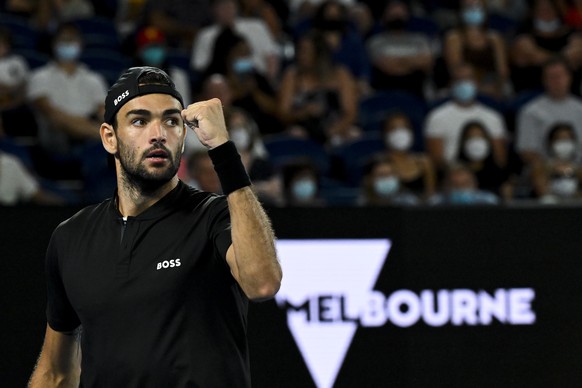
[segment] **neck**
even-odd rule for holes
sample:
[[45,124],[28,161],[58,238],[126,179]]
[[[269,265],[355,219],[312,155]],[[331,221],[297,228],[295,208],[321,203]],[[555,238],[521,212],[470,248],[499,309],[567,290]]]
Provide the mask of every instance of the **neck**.
[[119,212],[124,216],[136,216],[152,206],[177,186],[178,182],[178,177],[174,176],[171,180],[156,188],[150,190],[141,188],[130,182],[122,176],[118,176],[118,184],[117,203]]
[[66,72],[70,74],[75,72],[73,71],[75,71],[77,67],[77,63],[75,62],[58,62],[58,66]]

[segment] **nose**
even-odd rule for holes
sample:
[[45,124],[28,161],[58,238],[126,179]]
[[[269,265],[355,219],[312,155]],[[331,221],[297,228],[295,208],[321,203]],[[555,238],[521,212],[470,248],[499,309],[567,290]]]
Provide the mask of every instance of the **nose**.
[[164,127],[161,122],[162,121],[156,120],[154,122],[153,120],[150,130],[150,142],[151,144],[158,143],[165,143],[166,141],[166,131]]

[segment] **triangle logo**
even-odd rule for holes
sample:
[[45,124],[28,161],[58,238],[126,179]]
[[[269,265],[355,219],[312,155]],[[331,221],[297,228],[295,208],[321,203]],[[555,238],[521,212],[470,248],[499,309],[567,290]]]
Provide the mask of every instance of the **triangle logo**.
[[310,373],[318,388],[331,388],[335,382],[358,326],[359,317],[364,309],[368,295],[374,286],[386,259],[391,246],[390,239],[331,239],[329,240],[277,240],[277,249],[284,275],[283,282],[276,298],[279,307],[287,309],[287,323]]

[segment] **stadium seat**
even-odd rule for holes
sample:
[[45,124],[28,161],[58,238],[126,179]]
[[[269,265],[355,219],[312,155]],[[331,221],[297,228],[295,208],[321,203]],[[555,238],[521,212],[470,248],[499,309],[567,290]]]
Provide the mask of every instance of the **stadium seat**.
[[37,51],[33,49],[18,48],[14,50],[14,53],[22,56],[27,62],[30,68],[33,69],[43,66],[48,63],[52,59],[48,55]]
[[339,162],[342,166],[347,183],[352,187],[359,186],[365,165],[369,162],[372,157],[384,151],[385,147],[384,143],[379,132],[375,132],[366,134],[361,138],[348,143],[336,150],[335,155]]
[[299,159],[306,158],[310,159],[319,170],[322,175],[326,175],[329,170],[329,157],[321,144],[309,139],[303,139],[286,135],[273,135],[263,138],[265,147],[269,153],[269,157],[275,168],[280,168],[289,163]]
[[365,132],[369,132],[380,131],[382,123],[390,114],[398,111],[407,115],[412,123],[415,135],[415,149],[420,149],[422,138],[422,128],[427,110],[426,103],[421,99],[413,94],[402,91],[386,91],[384,92],[379,92],[362,100],[359,105],[358,123]]
[[38,40],[38,33],[29,23],[26,19],[17,16],[4,14],[0,14],[0,26],[8,29],[12,35],[12,46],[16,49],[29,49],[31,50],[36,48]]

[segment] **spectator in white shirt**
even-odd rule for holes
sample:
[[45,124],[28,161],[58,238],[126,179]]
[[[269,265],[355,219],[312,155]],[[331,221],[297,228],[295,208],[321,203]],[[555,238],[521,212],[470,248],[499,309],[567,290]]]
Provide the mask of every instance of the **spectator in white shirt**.
[[191,61],[192,67],[198,71],[204,71],[210,62],[215,40],[219,33],[225,28],[230,28],[244,38],[250,44],[252,52],[252,56],[255,68],[273,82],[279,74],[279,58],[278,47],[265,22],[260,19],[254,18],[245,18],[239,17],[237,2],[233,0],[214,0],[212,6],[214,23],[200,30],[194,42]]

